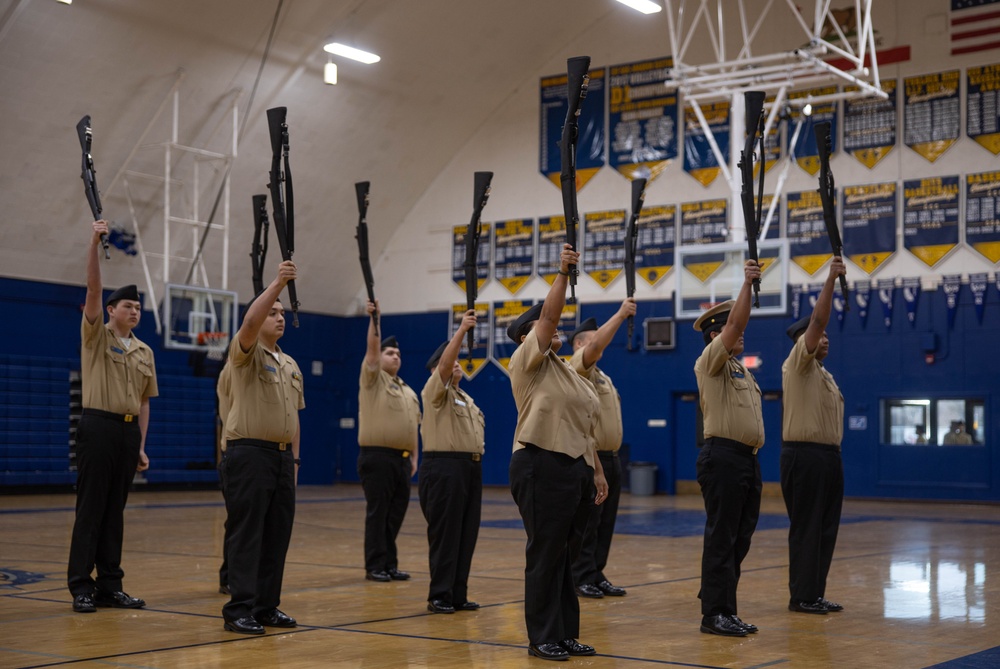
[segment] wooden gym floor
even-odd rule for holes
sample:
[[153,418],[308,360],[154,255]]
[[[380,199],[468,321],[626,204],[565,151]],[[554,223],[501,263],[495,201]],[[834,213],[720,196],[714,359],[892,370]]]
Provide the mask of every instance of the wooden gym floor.
[[[484,497],[482,528],[473,565],[469,596],[484,605],[480,611],[436,616],[425,611],[428,580],[425,524],[414,497],[399,539],[400,567],[414,574],[410,582],[374,583],[363,580],[362,551],[364,504],[359,485],[300,488],[295,527],[284,580],[282,609],[299,620],[299,628],[255,638],[224,632],[219,610],[226,598],[216,592],[224,510],[219,492],[134,492],[126,513],[125,590],[148,601],[144,610],[100,609],[94,614],[73,614],[64,581],[74,502],[73,495],[0,496],[0,662],[0,667],[361,667],[368,669],[407,667],[535,667],[552,665],[527,656],[522,603],[525,536],[507,489],[488,489]],[[845,612],[820,616],[787,611],[787,521],[781,499],[767,496],[739,589],[740,617],[759,626],[759,634],[733,639],[699,633],[699,564],[704,514],[699,496],[624,496],[608,576],[629,590],[627,597],[581,601],[581,641],[597,646],[597,657],[571,659],[564,667],[820,667],[973,668],[1000,667],[1000,507],[847,501],[827,596],[845,605]]]

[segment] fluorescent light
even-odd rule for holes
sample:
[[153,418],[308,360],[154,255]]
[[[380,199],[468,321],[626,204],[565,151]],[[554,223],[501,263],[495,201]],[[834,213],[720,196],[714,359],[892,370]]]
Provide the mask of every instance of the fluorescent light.
[[347,58],[367,64],[377,63],[382,59],[377,55],[336,42],[330,42],[323,47],[326,52]]
[[651,0],[617,0],[618,2],[645,14],[652,14],[662,11],[662,7]]
[[324,65],[324,84],[336,85],[338,72],[336,63],[329,62]]
[[72,4],[72,0],[57,0],[57,1],[67,5]]

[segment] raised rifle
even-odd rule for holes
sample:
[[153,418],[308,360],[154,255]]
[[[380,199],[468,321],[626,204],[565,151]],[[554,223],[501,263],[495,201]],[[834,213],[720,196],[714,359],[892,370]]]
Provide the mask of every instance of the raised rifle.
[[[101,220],[103,210],[95,177],[96,171],[91,153],[92,138],[91,117],[87,114],[79,122],[76,127],[82,151],[82,168],[81,177],[84,183],[85,193],[95,221]],[[106,259],[110,260],[109,245],[107,235],[103,233],[100,238]]]
[[[566,231],[566,241],[574,251],[577,247],[577,227],[579,223],[579,216],[577,200],[577,182],[576,167],[577,145],[579,137],[579,117],[582,103],[588,93],[590,56],[570,57],[567,62],[568,77],[567,84],[567,95],[568,105],[566,118],[559,144],[561,160],[561,185]],[[578,270],[576,264],[568,266],[571,295],[568,303],[575,304],[575,287],[577,283]]]
[[[747,136],[738,166],[741,172],[742,182],[741,200],[744,216],[749,258],[759,265],[757,240],[760,230],[762,210],[764,177],[764,125],[765,119],[763,106],[766,93],[759,91],[747,91],[744,95]],[[757,141],[759,135],[759,187],[756,206],[754,201],[753,184],[753,170],[754,146]],[[754,306],[759,308],[759,295],[760,283],[759,279],[753,279]]]
[[[494,172],[478,171],[474,175],[474,190],[473,213],[465,237],[465,244],[466,252],[464,265],[467,303],[467,310],[475,310],[478,293],[478,251],[482,228],[481,215],[491,192],[491,182]],[[468,356],[467,367],[471,373],[473,367],[473,350],[475,339],[474,329],[468,331],[467,336]]]
[[[843,250],[843,245],[837,221],[835,200],[836,194],[834,179],[830,166],[830,154],[832,143],[830,122],[825,121],[815,124],[814,129],[820,161],[819,182],[819,192],[823,208],[825,225],[834,256],[842,256]],[[839,281],[844,302],[844,310],[849,312],[850,308],[848,288],[845,276],[839,275]]]
[[[287,107],[277,107],[266,110],[272,151],[272,160],[269,187],[271,194],[274,225],[283,261],[291,261],[294,251],[294,203],[292,181],[289,162],[289,136],[286,121]],[[294,327],[298,327],[299,323],[297,314],[300,304],[297,297],[294,279],[287,283]],[[282,158],[285,165],[282,172]]]
[[[369,202],[369,192],[370,182],[364,181],[355,183],[356,193],[359,212],[359,220],[356,230],[356,238],[359,250],[359,258],[369,301],[375,304],[374,281],[369,254],[368,231],[366,219]],[[378,337],[379,329],[377,310],[371,314],[375,336]]]
[[[637,178],[632,181],[631,215],[627,223],[624,244],[624,265],[626,281],[627,297],[632,298],[635,292],[635,261],[638,237],[638,220],[644,201],[645,189],[647,182],[647,178]],[[634,316],[630,315],[627,320],[627,347],[631,352],[634,327]]]
[[253,196],[254,234],[251,247],[252,276],[254,295],[258,295],[264,290],[263,277],[264,266],[268,247],[268,240],[269,222],[266,204],[267,200],[267,194],[258,194]]

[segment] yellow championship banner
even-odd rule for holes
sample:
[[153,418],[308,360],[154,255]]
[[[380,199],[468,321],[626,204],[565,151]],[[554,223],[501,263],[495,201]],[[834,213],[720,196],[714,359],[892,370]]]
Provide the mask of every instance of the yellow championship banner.
[[494,276],[513,296],[533,277],[535,219],[525,218],[494,222]]
[[967,81],[966,114],[966,134],[983,147],[995,155],[1000,154],[1000,63],[968,68],[966,76]]
[[930,162],[934,162],[958,140],[961,117],[959,85],[960,87],[960,70],[953,70],[945,72],[904,78],[904,143]]
[[[607,68],[592,68],[588,73],[589,79],[588,93],[581,103],[579,119],[579,135],[576,157],[576,187],[578,191],[605,165],[605,91]],[[557,187],[561,189],[561,154],[559,146],[568,108],[567,90],[568,74],[543,77],[540,82],[540,95],[541,119],[539,153],[539,168],[541,173]]]
[[[681,244],[685,246],[692,245],[720,243],[726,241],[727,227],[727,209],[728,203],[725,199],[681,203]],[[721,268],[725,261],[725,255],[721,253],[686,254],[683,267],[704,284]]]
[[1000,262],[1000,170],[976,174],[966,175],[965,222],[965,242],[993,264]]
[[[470,356],[467,337],[463,339],[458,361],[466,378],[470,379],[475,376],[488,360],[490,327],[489,318],[489,303],[476,301],[475,306],[477,323],[473,331],[473,348]],[[453,336],[458,329],[468,308],[466,303],[457,303],[452,305],[452,310],[449,337]]]
[[[689,105],[685,108],[683,169],[704,186],[708,187],[721,173],[721,169],[703,128],[693,107]],[[729,158],[730,130],[729,115],[730,101],[726,100],[703,105],[699,107],[723,157],[727,162]]]
[[[465,292],[466,284],[465,266],[466,248],[466,236],[468,229],[468,225],[453,226],[452,271],[453,281],[457,284],[461,291]],[[490,223],[481,223],[481,235],[477,252],[477,289],[481,289],[488,279],[489,275],[489,259],[492,252],[490,240]]]
[[648,206],[643,207],[637,222],[638,236],[636,252],[636,273],[644,279],[650,286],[654,286],[666,276],[673,266],[676,235],[676,223],[677,205],[664,205]]
[[814,274],[833,256],[826,229],[821,198],[817,190],[801,191],[787,194],[786,202],[787,235],[789,242],[791,259],[810,275]]
[[623,271],[624,263],[624,244],[626,217],[625,209],[585,213],[584,218],[583,246],[588,251],[581,258],[582,270],[602,287],[606,288]]
[[[795,157],[796,163],[810,175],[815,176],[820,168],[819,152],[816,142],[815,134],[813,129],[816,123],[828,121],[831,125],[831,155],[837,151],[837,127],[838,123],[837,102],[833,101],[812,105],[811,114],[804,118],[800,108],[794,106],[792,116],[792,122],[797,123],[801,118],[802,124],[798,136],[794,144],[790,149]],[[814,89],[790,92],[788,96],[789,100],[830,96],[836,94],[838,89],[835,85]]]
[[[875,96],[856,99],[844,100],[844,150],[870,170],[890,153],[896,144],[897,134],[897,113],[898,95],[896,79],[881,80],[881,88],[889,96],[885,101]],[[846,92],[857,91],[857,87],[846,87]]]
[[558,273],[560,264],[560,258],[563,246],[566,242],[566,232],[565,217],[560,215],[539,218],[538,227],[537,262],[536,273],[550,285],[554,282],[555,277]]
[[644,177],[651,181],[664,171],[671,160],[677,157],[677,133],[678,95],[675,89],[668,88],[666,82],[674,62],[670,56],[626,64],[611,66],[608,80],[609,164],[629,180]]
[[940,260],[959,244],[959,195],[960,187],[958,175],[904,181],[903,238],[905,248],[930,267],[934,267]]
[[844,248],[851,250],[847,257],[870,276],[895,253],[897,246],[897,185],[894,181],[886,183],[844,187],[840,212],[842,220]]

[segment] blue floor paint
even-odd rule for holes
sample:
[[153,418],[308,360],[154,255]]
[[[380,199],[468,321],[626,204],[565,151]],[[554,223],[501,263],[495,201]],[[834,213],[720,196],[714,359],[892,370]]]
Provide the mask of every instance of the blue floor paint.
[[995,669],[1000,666],[1000,646],[981,652],[930,666],[924,669]]

